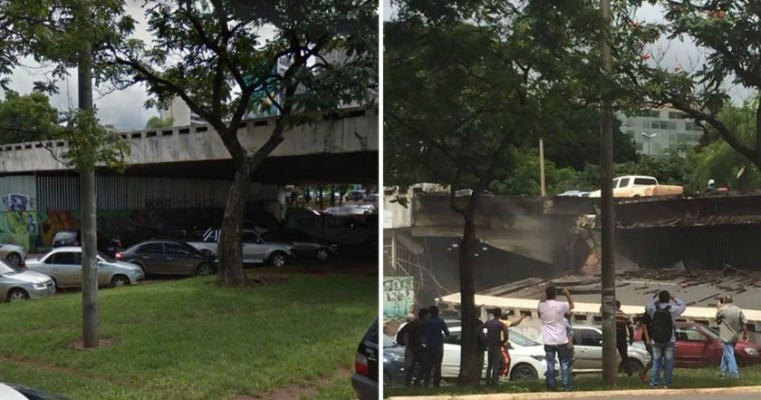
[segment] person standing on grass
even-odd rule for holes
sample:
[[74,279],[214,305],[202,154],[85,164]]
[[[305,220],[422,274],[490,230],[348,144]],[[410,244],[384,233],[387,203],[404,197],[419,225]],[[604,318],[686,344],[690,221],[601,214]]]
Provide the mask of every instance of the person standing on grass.
[[436,305],[429,306],[430,318],[426,324],[425,333],[426,346],[430,368],[426,368],[424,382],[424,386],[427,387],[431,379],[431,375],[433,375],[433,387],[439,387],[442,379],[441,372],[441,365],[443,361],[444,337],[449,335],[449,331],[444,321],[439,315],[439,309]]
[[[509,333],[505,333],[503,336],[503,345],[500,351],[502,361],[501,368],[500,376],[509,377],[509,373],[511,364],[511,359],[509,354],[509,350],[511,347],[509,340]],[[518,326],[524,319],[526,315],[522,315],[514,320],[510,320],[507,314],[503,314],[500,318],[502,322],[506,326],[508,330],[513,327]]]
[[[412,384],[412,378],[415,370],[422,368],[423,349],[422,342],[422,329],[420,320],[413,312],[407,315],[407,324],[401,329],[397,335],[397,343],[401,337],[401,344],[405,346],[405,366],[406,370],[405,381],[405,386],[408,387]],[[416,382],[419,384],[419,380]]]
[[627,375],[631,377],[633,373],[631,366],[628,361],[628,346],[633,344],[634,332],[632,324],[631,317],[622,311],[620,300],[615,300],[616,310],[615,316],[616,330],[616,335],[617,349],[622,361],[622,364]]
[[649,336],[652,341],[653,351],[653,365],[650,383],[650,388],[658,388],[660,381],[660,372],[663,367],[663,386],[666,390],[671,386],[675,360],[674,355],[675,344],[674,323],[678,317],[682,315],[686,309],[686,304],[677,298],[674,298],[668,291],[664,290],[658,294],[658,298],[652,300],[647,304],[646,309],[652,320],[649,331]]
[[559,360],[561,376],[563,388],[567,391],[571,389],[570,362],[567,331],[566,330],[565,317],[574,307],[574,303],[568,290],[564,288],[561,293],[566,297],[567,302],[560,302],[556,300],[558,290],[553,284],[546,288],[545,295],[546,300],[541,300],[538,306],[538,312],[542,325],[542,335],[546,356],[547,365],[546,384],[547,388],[551,390],[556,390],[555,365],[556,355]]
[[411,369],[413,374],[415,374],[415,380],[414,385],[419,386],[425,379],[426,375],[430,375],[431,365],[427,349],[426,329],[430,318],[430,313],[428,308],[421,308],[418,312],[419,332],[420,338],[419,358],[416,360],[418,365],[417,373],[414,372],[414,364]]
[[653,364],[653,349],[652,342],[649,335],[649,330],[652,320],[646,309],[645,312],[641,318],[639,322],[640,336],[645,345],[647,353],[650,357],[650,359],[638,376],[644,384],[648,384],[648,380],[647,375],[649,371]]
[[486,340],[488,355],[486,377],[487,385],[496,385],[501,374],[503,359],[502,353],[509,335],[508,327],[501,320],[501,308],[495,308],[490,311],[493,317],[484,323],[486,331]]
[[568,339],[569,359],[569,374],[572,375],[573,373],[573,366],[575,361],[574,338],[574,331],[572,323],[572,313],[566,313],[564,316],[564,322],[566,330],[566,335]]
[[719,326],[720,338],[723,344],[723,352],[720,367],[720,378],[723,379],[725,374],[729,373],[733,379],[739,379],[739,372],[735,356],[735,345],[739,339],[741,333],[743,341],[748,339],[747,326],[747,320],[742,310],[733,304],[733,297],[729,294],[720,299],[717,305],[716,322]]

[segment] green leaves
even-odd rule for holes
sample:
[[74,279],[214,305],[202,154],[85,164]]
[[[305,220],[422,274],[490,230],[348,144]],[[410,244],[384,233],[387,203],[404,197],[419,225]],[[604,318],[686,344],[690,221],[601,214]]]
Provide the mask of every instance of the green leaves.
[[16,143],[49,139],[60,129],[57,110],[50,105],[48,97],[44,94],[39,92],[33,92],[28,95],[20,95],[13,91],[6,91],[5,100],[0,103],[0,144],[11,143]]
[[68,142],[68,149],[63,155],[68,165],[77,168],[83,168],[99,166],[103,165],[123,173],[127,166],[125,159],[129,154],[130,150],[128,143],[117,134],[109,132],[100,125],[96,116],[96,109],[91,110],[73,110],[68,112],[63,119],[67,127],[59,132],[58,137]]

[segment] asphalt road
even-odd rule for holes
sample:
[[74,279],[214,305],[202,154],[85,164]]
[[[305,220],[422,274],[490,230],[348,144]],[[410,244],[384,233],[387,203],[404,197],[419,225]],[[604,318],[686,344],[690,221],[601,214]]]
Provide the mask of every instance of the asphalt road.
[[645,392],[635,395],[623,395],[612,392],[607,396],[574,397],[574,399],[585,400],[595,400],[613,398],[617,400],[634,400],[661,399],[667,396],[669,400],[724,400],[728,399],[737,400],[755,400],[761,398],[761,390],[757,393],[729,393],[723,394],[719,393],[709,394],[669,395],[667,391],[656,390],[651,393]]

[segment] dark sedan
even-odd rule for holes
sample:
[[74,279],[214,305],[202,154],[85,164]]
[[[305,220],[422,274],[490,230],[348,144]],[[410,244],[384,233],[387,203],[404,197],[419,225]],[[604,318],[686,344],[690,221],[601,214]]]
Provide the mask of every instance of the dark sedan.
[[116,253],[116,260],[129,262],[140,266],[146,274],[181,275],[209,275],[215,273],[215,260],[212,256],[206,255],[185,242],[169,240],[156,240],[139,243],[122,252]]
[[321,261],[325,261],[338,255],[338,245],[318,239],[302,231],[291,229],[275,229],[260,234],[264,240],[268,242],[279,242],[292,243],[295,247],[298,258],[303,259],[315,258]]

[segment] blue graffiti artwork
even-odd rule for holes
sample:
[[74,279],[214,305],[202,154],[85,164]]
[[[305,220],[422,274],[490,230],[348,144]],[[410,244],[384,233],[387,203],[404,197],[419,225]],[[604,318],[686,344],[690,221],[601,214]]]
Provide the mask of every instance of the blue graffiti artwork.
[[1,200],[5,211],[27,211],[31,210],[31,203],[29,197],[25,195],[21,194],[10,194],[2,196]]

